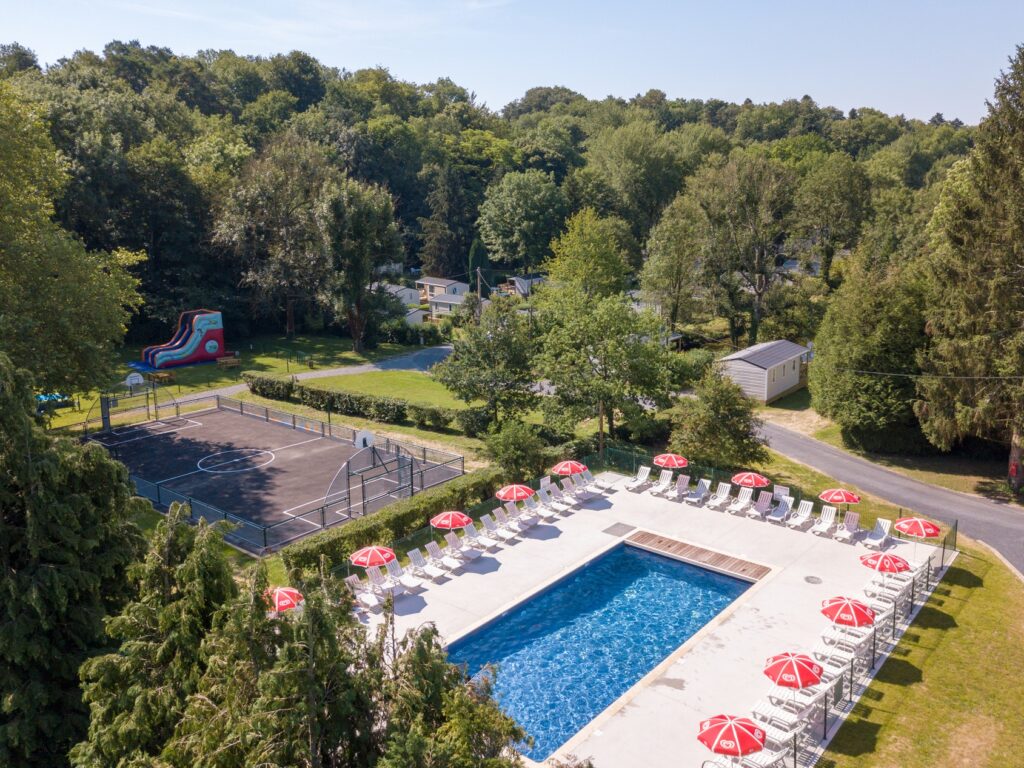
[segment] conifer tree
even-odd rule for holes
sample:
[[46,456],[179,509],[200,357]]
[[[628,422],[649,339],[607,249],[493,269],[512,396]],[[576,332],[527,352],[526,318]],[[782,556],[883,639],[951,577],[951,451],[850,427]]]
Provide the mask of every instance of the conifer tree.
[[951,171],[930,225],[933,236],[927,263],[929,279],[925,315],[929,343],[919,356],[923,373],[928,374],[919,380],[915,409],[927,438],[944,450],[969,435],[1003,440],[1010,445],[1008,476],[1016,490],[1022,483],[1021,456],[1024,445],[1024,362],[1024,270],[1021,266],[1021,246],[1024,236],[1024,47],[1018,47],[1015,59],[997,81],[995,96],[978,131],[974,152]]
[[78,668],[87,658],[105,649],[104,618],[118,610],[129,596],[127,568],[139,556],[144,542],[131,516],[147,503],[133,497],[124,466],[110,459],[102,448],[48,435],[34,419],[31,378],[0,353],[0,764],[12,768],[67,765],[67,749],[85,734],[87,718],[79,686]]
[[88,659],[81,669],[85,701],[90,705],[91,719],[87,738],[71,751],[72,765],[89,768],[132,763],[159,755],[178,722],[188,695],[194,692],[202,673],[200,647],[218,609],[236,593],[231,568],[223,552],[221,534],[201,519],[197,527],[188,524],[188,508],[176,503],[157,527],[145,560],[132,570],[138,593],[119,615],[107,620],[107,634],[120,645],[115,652]]

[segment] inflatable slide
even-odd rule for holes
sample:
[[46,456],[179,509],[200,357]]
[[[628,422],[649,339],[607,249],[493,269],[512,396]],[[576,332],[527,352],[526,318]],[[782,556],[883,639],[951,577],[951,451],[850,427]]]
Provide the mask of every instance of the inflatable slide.
[[185,312],[181,314],[177,328],[171,340],[165,344],[147,347],[142,351],[142,363],[148,368],[157,370],[180,366],[213,361],[228,354],[225,350],[223,323],[221,312],[200,309]]

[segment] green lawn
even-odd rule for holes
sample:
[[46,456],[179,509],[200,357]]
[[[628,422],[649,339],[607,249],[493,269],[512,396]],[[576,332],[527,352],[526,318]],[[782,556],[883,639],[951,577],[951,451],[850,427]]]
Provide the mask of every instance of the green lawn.
[[348,375],[343,375],[321,378],[311,381],[311,385],[321,388],[342,390],[360,393],[400,398],[416,404],[456,409],[463,409],[467,407],[466,403],[456,398],[441,384],[435,381],[429,374],[413,371],[377,371]]
[[[960,537],[961,552],[930,599],[834,739],[819,765],[828,768],[934,768],[938,766],[1002,767],[1021,764],[1020,756],[1024,754],[1024,731],[1018,727],[1024,683],[1018,671],[1024,668],[1024,584],[984,546]],[[759,468],[767,477],[814,493],[839,484],[833,479],[775,454]],[[878,516],[896,518],[900,509],[863,493],[854,486],[845,486],[860,493],[864,501],[856,507],[865,526],[872,525]]]
[[[351,339],[333,336],[300,336],[290,340],[282,336],[262,336],[244,340],[228,340],[228,347],[241,353],[242,364],[235,368],[220,368],[214,364],[205,364],[174,369],[175,381],[163,388],[172,397],[239,383],[243,369],[283,374],[321,368],[332,368],[372,362],[419,348],[385,343],[360,355],[351,351]],[[78,409],[64,409],[57,412],[51,422],[51,427],[58,428],[80,423],[88,416],[98,397],[96,391],[77,396]],[[126,364],[140,358],[142,346],[127,346],[122,356],[123,366],[109,386],[113,388],[132,371]]]

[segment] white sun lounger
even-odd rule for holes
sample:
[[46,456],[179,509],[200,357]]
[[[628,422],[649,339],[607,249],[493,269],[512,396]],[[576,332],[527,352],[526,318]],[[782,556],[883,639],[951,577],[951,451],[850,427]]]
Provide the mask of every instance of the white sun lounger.
[[751,504],[754,489],[750,487],[741,487],[734,500],[726,506],[725,510],[731,514],[743,514]]
[[864,545],[869,548],[879,550],[884,549],[889,540],[891,521],[887,519],[877,519],[874,528],[863,541]]
[[664,494],[664,498],[675,501],[684,499],[689,491],[689,484],[690,476],[685,474],[681,474],[676,477],[675,484]]
[[460,570],[463,565],[463,561],[441,550],[438,544],[433,541],[428,541],[426,545],[427,554],[431,561],[450,571]]
[[485,550],[492,549],[498,546],[500,542],[483,533],[477,529],[475,523],[471,523],[464,528],[465,535],[464,542],[470,546]]
[[488,535],[505,542],[515,539],[518,535],[519,531],[499,526],[490,514],[485,514],[480,518]]
[[651,470],[650,466],[641,466],[638,471],[635,477],[625,483],[626,490],[637,491],[650,482],[649,478]]
[[803,499],[800,503],[798,507],[785,522],[786,526],[792,529],[801,529],[812,521],[812,516],[814,501],[807,499]]
[[660,495],[668,491],[672,484],[673,471],[670,469],[663,469],[661,472],[657,482],[648,488],[648,492],[654,495]]
[[[539,520],[538,516],[530,510],[525,508],[520,509],[513,500],[505,503],[504,507],[509,520],[514,520],[523,528],[529,528],[536,524]],[[502,518],[498,518],[500,522]]]
[[765,748],[759,751],[743,756],[740,763],[740,768],[783,768],[792,757],[792,746],[784,746],[780,745],[776,748]]
[[574,487],[577,496],[584,500],[589,499],[598,494],[598,490],[589,488],[587,483],[580,473],[567,478]]
[[582,471],[571,476],[575,486],[582,491],[589,497],[601,494],[601,490],[592,480],[588,480]]
[[687,494],[685,501],[690,504],[701,505],[705,503],[710,495],[710,480],[706,478],[701,478],[694,489]]
[[493,513],[499,525],[507,530],[516,531],[520,534],[524,532],[530,527],[522,522],[518,517],[514,518],[508,517],[504,509],[499,507],[494,509]]
[[852,511],[848,511],[844,516],[841,524],[837,526],[837,531],[832,535],[835,540],[846,542],[851,542],[860,529],[859,522],[859,513]]
[[763,520],[770,510],[773,498],[771,491],[762,490],[755,504],[747,508],[746,515],[751,518]]
[[542,487],[538,492],[541,504],[547,508],[559,513],[566,513],[571,511],[571,506],[555,499],[553,495],[550,487]]
[[525,507],[530,512],[545,520],[549,520],[554,519],[557,515],[557,511],[540,502],[537,495],[535,495],[525,500]]
[[419,574],[433,581],[447,575],[447,571],[438,564],[431,562],[426,559],[421,551],[417,548],[407,552],[410,562],[410,566],[414,573]]
[[385,567],[389,576],[403,587],[408,590],[418,591],[424,588],[425,584],[424,580],[406,571],[397,560],[390,560]]
[[448,545],[445,551],[452,556],[467,561],[476,559],[482,556],[481,551],[468,545],[453,531],[449,531],[444,538]]
[[718,486],[715,492],[710,498],[705,506],[708,508],[719,510],[725,507],[731,500],[731,484],[727,482],[719,482]]
[[345,584],[349,587],[358,603],[363,607],[372,610],[379,608],[383,603],[380,597],[370,591],[368,591],[357,575],[350,575],[344,579]]
[[366,569],[370,584],[374,591],[380,594],[388,593],[395,597],[401,594],[405,591],[404,587],[396,580],[392,578],[384,576],[379,567],[371,567]]
[[792,496],[787,496],[780,499],[776,505],[769,512],[765,519],[770,522],[782,524],[786,522],[790,514],[794,500]]
[[547,490],[555,501],[570,508],[578,507],[583,501],[577,498],[573,493],[565,493],[561,487],[556,484],[552,484]]
[[600,491],[605,492],[609,491],[615,488],[617,484],[618,480],[600,479],[596,478],[592,473],[590,469],[586,469],[582,474],[589,484],[598,488]]
[[837,513],[837,509],[833,506],[823,505],[818,518],[810,529],[811,533],[821,536],[829,536],[834,528]]

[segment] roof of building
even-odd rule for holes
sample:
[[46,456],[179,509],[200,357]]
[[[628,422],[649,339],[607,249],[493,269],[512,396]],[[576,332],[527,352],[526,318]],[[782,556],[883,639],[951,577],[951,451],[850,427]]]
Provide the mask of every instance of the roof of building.
[[740,360],[766,370],[774,366],[811,352],[809,348],[803,346],[787,340],[778,340],[774,341],[763,342],[733,353],[722,358],[723,361]]
[[379,289],[387,292],[396,295],[406,291],[411,291],[415,292],[416,289],[406,286],[389,283],[375,283],[371,288]]
[[450,294],[446,293],[437,295],[429,299],[429,303],[451,304],[449,305],[461,304],[465,301],[466,297],[460,294]]
[[460,281],[444,278],[423,276],[416,280],[417,284],[431,285],[443,287],[459,284]]

